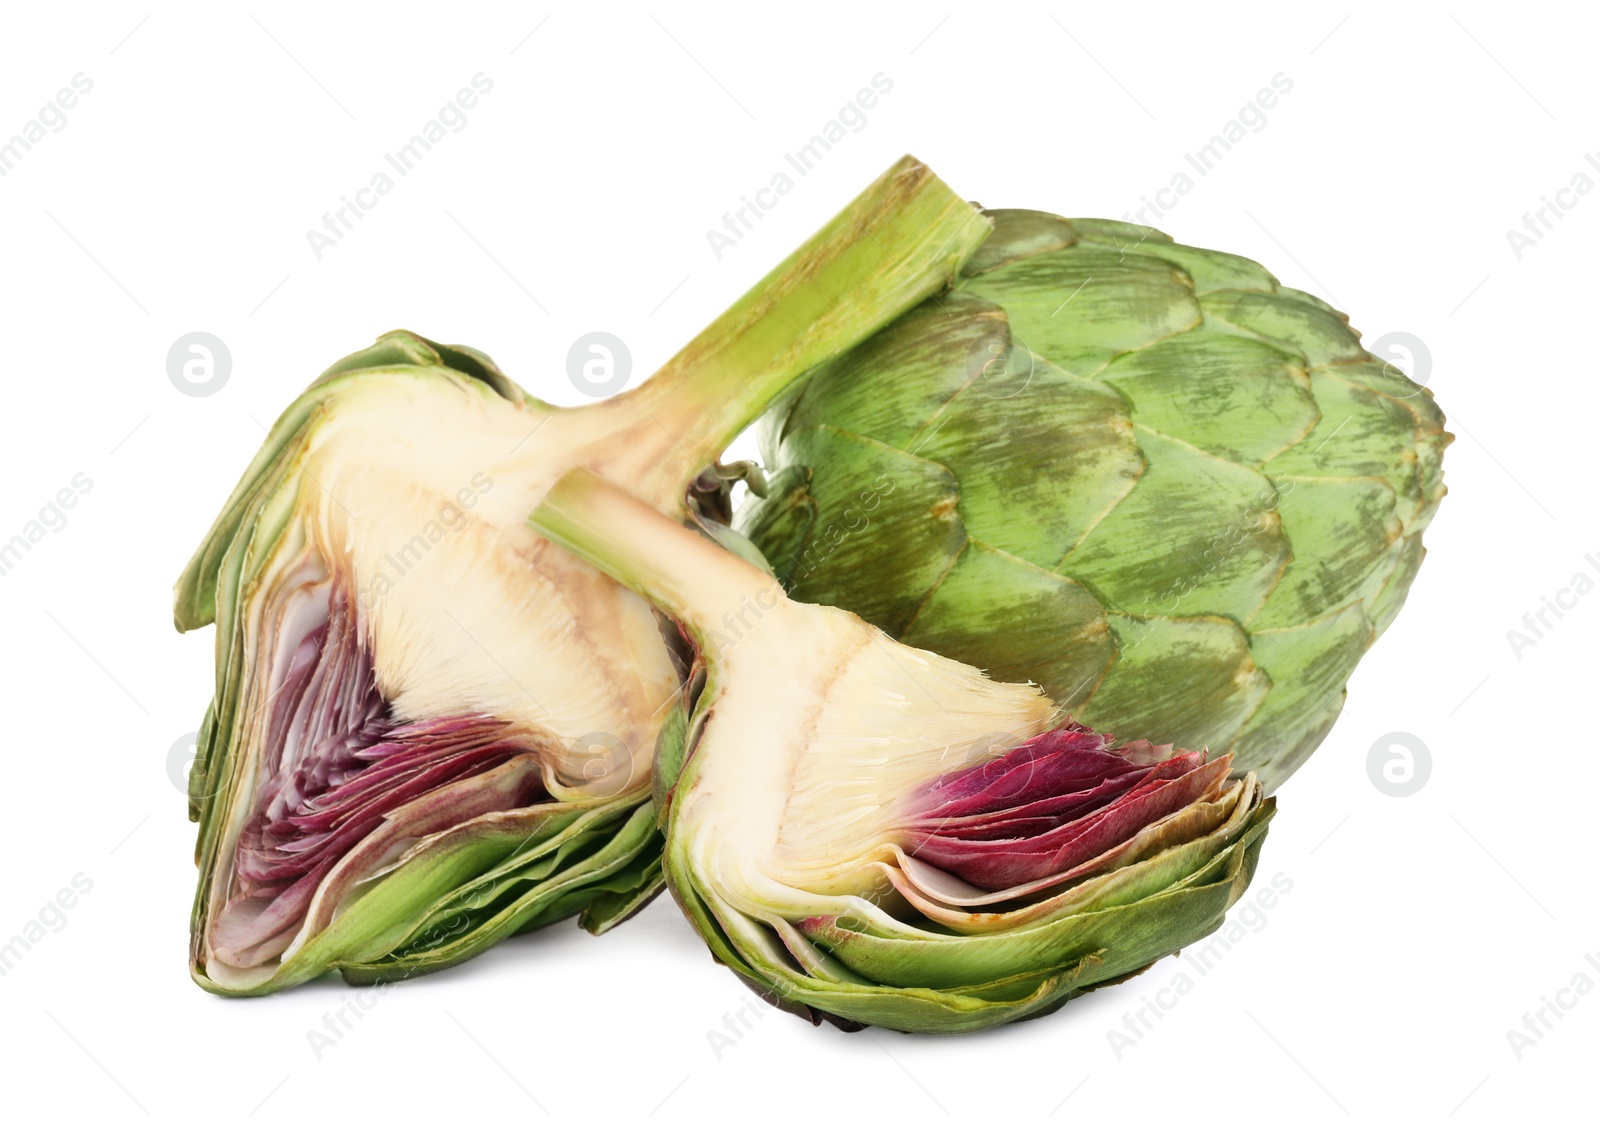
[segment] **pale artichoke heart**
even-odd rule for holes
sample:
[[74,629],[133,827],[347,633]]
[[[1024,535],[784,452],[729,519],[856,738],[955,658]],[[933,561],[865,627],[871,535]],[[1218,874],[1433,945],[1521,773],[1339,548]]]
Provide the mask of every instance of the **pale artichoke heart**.
[[324,401],[295,461],[300,474],[286,476],[262,509],[293,508],[287,523],[268,546],[258,532],[245,553],[267,555],[246,595],[241,718],[221,853],[210,879],[205,971],[221,987],[240,989],[262,981],[337,917],[342,899],[428,839],[505,811],[549,801],[612,797],[643,786],[661,713],[678,682],[654,614],[643,600],[527,528],[523,518],[566,467],[595,456],[598,438],[617,430],[609,415],[514,404],[447,371],[372,372]]
[[[526,517],[564,470],[584,462],[615,466],[632,446],[608,413],[513,405],[463,381],[435,382],[400,375],[391,382],[372,378],[330,408],[330,423],[314,432],[300,488],[302,512],[311,515],[317,548],[347,569],[373,649],[378,685],[399,718],[418,719],[466,712],[484,714],[554,736],[547,785],[557,797],[574,787],[594,792],[592,744],[571,748],[580,738],[611,733],[624,718],[629,729],[614,736],[636,752],[655,735],[655,716],[677,682],[653,614],[644,601],[526,527]],[[610,788],[637,784],[648,776],[648,748],[630,769],[631,781],[597,783]]]
[[842,913],[852,898],[885,891],[880,866],[899,859],[908,799],[937,775],[977,765],[1046,728],[1054,706],[1032,686],[994,684],[973,667],[901,645],[848,613],[785,604],[774,610],[724,654],[719,665],[723,687],[741,691],[720,696],[695,745],[696,772],[679,816],[694,857],[725,901],[754,916],[767,917],[777,908],[787,917]]

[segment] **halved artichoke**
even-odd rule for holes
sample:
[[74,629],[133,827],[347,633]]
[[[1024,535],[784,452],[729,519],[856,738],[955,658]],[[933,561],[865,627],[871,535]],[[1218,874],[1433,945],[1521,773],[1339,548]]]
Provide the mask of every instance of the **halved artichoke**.
[[987,233],[987,223],[920,164],[905,158],[636,391],[580,409],[556,408],[528,397],[482,354],[397,331],[329,369],[282,415],[177,586],[176,623],[181,631],[216,622],[216,686],[190,777],[190,815],[199,822],[200,883],[192,919],[192,974],[205,989],[234,994],[268,993],[336,968],[353,980],[393,979],[454,964],[505,937],[582,911],[592,931],[619,921],[660,889],[659,839],[649,797],[650,758],[680,682],[673,658],[646,603],[526,527],[526,516],[566,468],[592,466],[625,483],[673,522],[687,517],[686,487],[786,384],[940,288]]
[[582,468],[564,475],[531,516],[533,527],[646,597],[684,630],[698,653],[696,669],[658,751],[655,788],[664,816],[666,881],[715,956],[770,1000],[811,1019],[933,1033],[971,1030],[1038,1015],[1091,988],[1126,977],[1215,929],[1249,883],[1273,807],[1252,774],[1230,781],[1228,760],[1134,741],[1124,745],[1070,722],[1032,685],[993,682],[968,665],[901,644],[847,611],[792,602],[775,579]]

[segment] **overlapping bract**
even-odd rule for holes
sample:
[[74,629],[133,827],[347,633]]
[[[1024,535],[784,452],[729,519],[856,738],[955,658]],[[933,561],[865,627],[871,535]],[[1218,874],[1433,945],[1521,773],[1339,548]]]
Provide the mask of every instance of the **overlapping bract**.
[[[910,1031],[961,1032],[1038,1016],[1093,988],[1130,975],[1214,931],[1251,882],[1272,804],[1254,780],[1227,782],[1228,761],[1189,753],[1152,767],[1112,754],[1092,770],[1063,751],[1045,756],[1040,773],[1077,774],[1083,809],[1076,818],[1041,815],[1025,822],[925,817],[888,842],[893,855],[876,866],[893,891],[871,886],[852,896],[832,896],[833,910],[795,918],[778,904],[753,913],[729,892],[719,876],[669,841],[669,876],[680,899],[724,962],[796,1013],[849,1026],[871,1024]],[[1070,729],[1041,736],[1030,745],[1060,750],[1082,732]],[[1042,813],[1069,798],[1046,790],[1023,806]]]
[[1033,679],[1094,728],[1192,747],[1231,750],[1273,790],[1314,750],[1340,713],[1349,672],[1399,610],[1423,557],[1422,535],[1442,496],[1441,454],[1450,437],[1430,393],[1364,349],[1343,315],[1238,256],[1183,246],[1150,229],[1104,220],[1068,220],[1035,211],[995,211],[996,232],[968,263],[954,292],[936,297],[816,374],[761,422],[768,489],[738,520],[797,599],[850,608],[900,640],[968,661],[1003,679]]

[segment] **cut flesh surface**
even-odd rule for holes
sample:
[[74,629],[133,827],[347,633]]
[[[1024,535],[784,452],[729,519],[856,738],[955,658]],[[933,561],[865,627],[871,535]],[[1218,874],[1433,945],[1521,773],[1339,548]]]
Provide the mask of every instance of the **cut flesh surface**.
[[551,489],[530,524],[649,598],[692,636],[705,677],[657,794],[666,800],[667,881],[718,957],[792,1006],[854,1021],[936,1031],[975,1028],[1027,1016],[1098,983],[1127,975],[1214,929],[1248,881],[1270,809],[1253,777],[1229,781],[1230,760],[1136,740],[1116,747],[1111,737],[1065,720],[1035,686],[991,681],[975,668],[901,643],[842,609],[792,602],[776,580],[587,471],[573,471]]
[[[206,945],[208,974],[222,986],[246,986],[263,978],[309,938],[313,907],[331,919],[344,895],[421,841],[486,811],[638,789],[647,778],[653,737],[678,679],[654,614],[644,601],[525,527],[525,517],[564,468],[584,459],[606,462],[597,442],[616,421],[524,403],[518,406],[446,371],[372,372],[324,400],[297,453],[300,474],[286,478],[266,507],[284,506],[291,517],[269,542],[258,533],[246,551],[266,558],[245,616],[256,623],[247,680],[237,772],[246,786],[232,793],[224,855],[211,877]],[[491,781],[470,803],[459,783]],[[403,828],[390,818],[404,808]]]

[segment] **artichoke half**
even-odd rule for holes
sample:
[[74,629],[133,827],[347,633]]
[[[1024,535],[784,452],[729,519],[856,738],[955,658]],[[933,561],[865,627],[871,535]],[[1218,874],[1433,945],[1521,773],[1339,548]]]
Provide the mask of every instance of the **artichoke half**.
[[1422,536],[1443,494],[1441,453],[1451,438],[1429,392],[1365,350],[1343,314],[1238,256],[1179,245],[1152,228],[1017,210],[991,212],[995,233],[967,264],[953,293],[937,295],[849,353],[824,365],[759,424],[767,484],[735,520],[798,600],[847,607],[900,640],[979,666],[1001,680],[1037,680],[1058,703],[1091,727],[1196,749],[1229,750],[1272,791],[1313,752],[1341,712],[1348,675],[1400,608],[1424,555]]
[[660,889],[659,836],[649,794],[651,754],[680,687],[675,658],[645,602],[527,527],[526,516],[566,468],[602,469],[674,521],[690,517],[686,488],[789,382],[940,289],[988,232],[988,223],[915,160],[905,158],[637,390],[581,409],[553,408],[526,395],[480,353],[397,332],[330,368],[281,416],[177,586],[175,622],[181,631],[216,623],[216,684],[190,776],[190,817],[199,822],[200,881],[192,918],[191,973],[204,988],[228,994],[265,994],[335,969],[354,981],[390,980],[460,962],[505,937],[579,912],[596,932],[628,915]]
[[1107,736],[1061,719],[1058,708],[1032,685],[994,682],[971,666],[896,642],[848,611],[793,602],[771,576],[582,468],[564,475],[531,516],[534,528],[646,597],[688,634],[698,658],[677,713],[664,730],[655,768],[668,885],[717,958],[772,1002],[816,1021],[924,1032],[969,1031],[1041,1014],[1098,985],[1123,978],[1213,931],[1250,882],[1273,806],[1251,773],[1230,781],[1230,761],[1139,741],[1115,748]]

